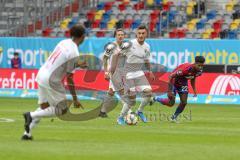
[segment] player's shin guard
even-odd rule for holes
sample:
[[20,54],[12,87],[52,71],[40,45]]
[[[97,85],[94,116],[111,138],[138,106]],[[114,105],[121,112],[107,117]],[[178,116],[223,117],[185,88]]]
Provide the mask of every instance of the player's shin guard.
[[128,112],[131,108],[131,106],[130,106],[126,103],[124,103],[120,114],[120,117],[122,117],[126,116]]
[[172,117],[172,119],[176,119],[179,115],[180,114],[182,113],[185,108],[186,104],[180,103]]
[[111,95],[107,94],[104,98],[103,101],[101,111],[102,112],[106,113],[108,108],[110,108],[111,107],[113,103],[112,102],[114,101],[114,97]]

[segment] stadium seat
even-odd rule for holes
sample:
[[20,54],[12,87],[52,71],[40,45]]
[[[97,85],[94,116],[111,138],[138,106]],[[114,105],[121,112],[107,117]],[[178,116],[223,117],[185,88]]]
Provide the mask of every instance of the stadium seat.
[[178,38],[177,35],[177,29],[173,29],[173,30],[169,32],[169,38],[174,39],[174,38]]
[[95,14],[94,19],[97,20],[101,20],[102,18],[102,16],[105,11],[103,10],[98,10]]
[[99,28],[100,26],[100,22],[102,21],[98,20],[94,20],[96,21],[93,21],[91,28]]
[[99,3],[97,6],[97,10],[103,10],[105,5],[105,3],[103,2]]
[[[105,21],[109,21],[111,17],[111,13],[113,12],[108,11],[104,13],[103,12],[102,19]],[[116,18],[116,17],[115,16],[115,18]]]
[[133,21],[132,19],[129,19],[125,21],[123,25],[123,28],[127,29],[131,28]]
[[121,12],[125,10],[126,7],[124,3],[122,3],[118,5],[118,8]]
[[201,21],[200,21],[196,23],[196,26],[197,30],[202,29],[205,27],[205,22]]
[[151,7],[154,6],[154,0],[146,0],[146,3],[147,7]]
[[106,12],[112,9],[113,3],[114,2],[106,2],[104,8],[104,9]]
[[215,31],[211,32],[211,37],[210,35],[211,39],[213,39],[219,38],[219,32]]
[[155,0],[155,4],[157,5],[161,5],[162,1],[163,0]]
[[107,27],[109,29],[114,29],[115,26],[117,21],[116,19],[112,19],[108,22]]
[[93,21],[95,16],[95,11],[91,10],[87,13],[87,18],[89,21]]
[[50,37],[51,33],[52,33],[52,29],[51,28],[47,28],[42,31],[42,36],[45,37]]
[[144,1],[139,1],[139,2],[135,4],[133,8],[136,10],[139,10],[144,9],[145,3],[144,5]]
[[173,22],[175,18],[175,16],[177,12],[178,11],[169,11],[168,18],[169,22]]
[[100,22],[100,29],[106,29],[107,27],[107,23],[109,22],[104,20]]
[[137,20],[133,21],[132,26],[133,31],[135,29],[141,24],[141,20]]
[[215,21],[213,24],[213,29],[216,30],[221,30],[222,25],[224,21],[225,20],[217,20],[219,21]]
[[230,2],[226,4],[226,11],[228,12],[232,12],[234,7],[234,3],[232,2]]
[[28,24],[27,29],[29,33],[33,33],[34,31],[34,25],[32,24]]
[[186,36],[185,32],[186,34],[186,31],[181,29],[182,30],[177,30],[177,38],[185,38]]
[[41,30],[42,28],[42,22],[43,21],[39,20],[35,23],[35,29],[37,30]]
[[237,39],[237,31],[235,30],[230,30],[228,33],[228,38],[231,39]]
[[216,15],[217,11],[216,10],[212,10],[207,13],[207,18],[208,20],[213,19],[217,16]]
[[104,37],[105,36],[105,32],[103,31],[97,31],[96,33],[96,37]]

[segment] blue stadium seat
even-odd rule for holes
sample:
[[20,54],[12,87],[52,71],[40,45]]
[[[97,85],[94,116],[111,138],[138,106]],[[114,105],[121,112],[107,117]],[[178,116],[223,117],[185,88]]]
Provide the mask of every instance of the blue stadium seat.
[[106,29],[107,27],[107,23],[109,22],[104,20],[100,22],[100,29]]
[[135,20],[132,25],[132,29],[136,29],[141,23],[141,20]]
[[100,2],[97,6],[97,10],[103,10],[105,5],[105,3],[103,1],[101,4]]
[[228,32],[228,38],[231,39],[237,39],[237,31],[233,30],[232,30]]
[[216,17],[217,11],[216,10],[212,10],[207,13],[207,18],[208,20],[213,19]]

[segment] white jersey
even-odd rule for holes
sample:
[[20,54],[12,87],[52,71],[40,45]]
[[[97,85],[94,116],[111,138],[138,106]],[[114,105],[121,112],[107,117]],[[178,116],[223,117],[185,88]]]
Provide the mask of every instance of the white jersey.
[[[116,41],[111,43],[117,46],[116,47],[109,51],[110,50],[105,49],[104,54],[104,56],[108,57],[108,70],[110,69],[112,60],[112,55],[117,53],[121,50],[119,45],[118,45]],[[124,65],[123,65],[125,61],[125,56],[121,55],[118,57],[117,65],[116,68],[123,68]],[[109,53],[110,52],[112,53]]]
[[72,40],[73,39],[67,39],[59,42],[52,53],[48,58],[44,64],[39,70],[37,75],[36,80],[40,86],[46,87],[48,88],[52,88],[52,84],[54,84],[54,86],[61,85],[62,85],[62,79],[67,75],[65,74],[70,73],[74,70],[75,66],[74,59],[76,62],[76,58],[79,56],[78,47]]
[[150,46],[145,41],[143,45],[142,45],[138,43],[137,39],[132,39],[134,40],[131,40],[132,45],[131,46],[128,50],[124,53],[126,56],[127,57],[125,66],[126,74],[126,78],[129,79],[133,79],[144,75],[143,69],[142,69],[144,64],[146,60],[149,60],[150,56]]

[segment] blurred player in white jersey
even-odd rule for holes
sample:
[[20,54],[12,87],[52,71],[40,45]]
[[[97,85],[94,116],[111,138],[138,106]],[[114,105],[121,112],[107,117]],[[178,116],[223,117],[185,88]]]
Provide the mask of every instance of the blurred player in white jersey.
[[[114,97],[115,92],[118,92],[121,99],[124,94],[124,82],[125,74],[124,70],[125,56],[123,55],[117,55],[120,50],[120,46],[121,46],[125,36],[125,32],[120,28],[115,30],[114,35],[114,37],[117,39],[113,42],[109,43],[105,46],[105,50],[103,60],[104,69],[105,73],[104,75],[105,79],[110,81],[109,85],[109,89],[108,92],[104,98],[101,110],[99,116],[105,118],[103,117],[107,117],[107,109],[111,107],[113,103],[112,102],[114,99],[113,95]],[[123,100],[123,105],[127,105]],[[112,61],[116,62],[117,63],[112,63]]]
[[125,89],[125,93],[127,97],[127,104],[129,105],[124,106],[118,118],[118,124],[123,125],[121,124],[125,124],[124,119],[124,117],[132,106],[134,106],[136,102],[136,93],[139,92],[142,94],[142,98],[141,103],[137,111],[137,115],[140,117],[143,122],[147,122],[147,120],[144,114],[143,113],[144,108],[150,101],[150,100],[152,93],[152,89],[145,75],[143,66],[144,67],[146,68],[148,73],[151,80],[152,80],[156,79],[151,71],[150,60],[150,45],[145,42],[145,38],[146,38],[148,33],[148,29],[144,26],[139,26],[136,32],[136,39],[134,39],[128,42],[124,42],[122,45],[120,54],[124,54],[126,57],[126,62],[124,67],[126,74],[126,81],[125,85],[128,87]]
[[82,107],[81,103],[78,101],[73,80],[73,72],[75,68],[79,67],[83,68],[87,67],[85,62],[81,62],[79,57],[78,46],[84,41],[85,35],[85,28],[81,25],[74,25],[70,30],[71,39],[61,40],[57,45],[52,53],[44,64],[39,70],[37,75],[36,80],[38,84],[38,100],[39,108],[32,112],[28,112],[23,114],[25,121],[25,126],[24,124],[25,131],[22,137],[22,140],[32,140],[31,130],[40,120],[42,118],[47,117],[51,117],[60,116],[67,112],[66,97],[66,92],[62,81],[66,76],[67,80],[69,89],[73,99],[74,107]]

